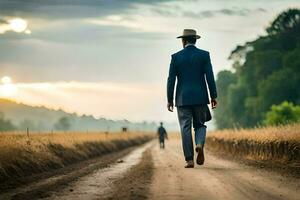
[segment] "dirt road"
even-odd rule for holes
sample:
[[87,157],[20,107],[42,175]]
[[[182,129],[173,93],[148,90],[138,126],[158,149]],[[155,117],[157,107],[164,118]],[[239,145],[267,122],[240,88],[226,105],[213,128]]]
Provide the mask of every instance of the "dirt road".
[[[145,151],[153,146],[151,142],[131,152],[130,154],[119,160],[114,164],[109,167],[98,170],[70,184],[61,191],[54,191],[46,200],[83,200],[104,199],[108,199],[113,198],[115,186],[118,182],[121,179],[128,174],[128,170],[132,167],[138,165],[141,160],[142,155]],[[126,181],[124,184],[119,186],[118,190],[128,184]],[[127,190],[123,192],[128,192]]]
[[193,169],[187,169],[183,168],[184,163],[180,140],[173,140],[168,142],[166,150],[162,151],[157,148],[153,148],[152,153],[155,169],[150,191],[150,199],[160,200],[161,199],[187,199],[191,200],[195,199],[208,200],[220,199],[225,200],[240,200],[249,199],[275,200],[280,199],[284,200],[291,199],[300,199],[300,180],[283,177],[272,172],[268,172],[248,166],[216,157],[206,150],[206,161],[204,166],[197,166]]
[[[199,200],[240,200],[249,199],[275,200],[279,199],[286,200],[290,199],[293,200],[300,200],[300,183],[299,179],[282,176],[278,174],[214,156],[211,152],[206,151],[206,161],[204,166],[197,166],[193,169],[185,169],[181,146],[181,142],[178,138],[167,141],[165,150],[159,150],[157,141],[153,141],[137,148],[127,155],[117,161],[114,161],[107,167],[97,169],[86,175],[69,182],[63,182],[57,183],[55,187],[40,190],[36,187],[26,186],[22,193],[18,192],[10,197],[2,199],[27,199],[68,200],[85,199],[89,200],[98,199],[140,199],[167,200],[186,199],[191,200],[195,199]],[[78,170],[72,171],[72,176],[76,176]],[[86,166],[87,169],[81,167],[85,172],[91,166]],[[33,194],[40,194],[34,197]],[[47,179],[48,182],[52,180]]]

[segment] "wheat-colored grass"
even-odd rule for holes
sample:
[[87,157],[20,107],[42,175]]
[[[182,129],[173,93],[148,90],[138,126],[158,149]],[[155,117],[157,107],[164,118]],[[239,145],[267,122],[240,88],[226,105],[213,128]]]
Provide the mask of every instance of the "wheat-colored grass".
[[84,133],[80,132],[48,133],[33,133],[10,132],[6,133],[0,133],[0,180],[4,181],[11,178],[25,176],[32,174],[49,171],[55,169],[63,167],[70,164],[105,154],[123,149],[134,145],[141,144],[152,138],[153,135],[137,132],[115,133],[94,132]]
[[92,142],[101,141],[108,141],[118,139],[123,139],[125,140],[139,136],[144,135],[143,133],[139,132],[128,132],[124,133],[118,132],[111,133],[99,132],[86,132],[88,133],[80,132],[69,132],[41,133],[35,132],[27,134],[26,132],[7,132],[5,133],[0,133],[0,148],[3,149],[17,148],[24,147],[32,149],[37,148],[39,149],[39,146],[51,143],[63,145],[69,147],[79,143],[87,142],[94,141]]
[[211,132],[208,135],[208,137],[212,137],[219,138],[226,140],[240,140],[244,139],[256,141],[260,142],[275,141],[299,141],[300,143],[300,124],[290,124],[292,125],[280,126],[255,128],[251,129],[239,129],[223,130]]
[[212,150],[236,156],[258,160],[263,160],[287,162],[300,163],[300,124],[294,124],[290,125],[275,127],[265,127],[250,129],[242,129],[228,130],[216,131],[208,134],[207,139],[207,146]]

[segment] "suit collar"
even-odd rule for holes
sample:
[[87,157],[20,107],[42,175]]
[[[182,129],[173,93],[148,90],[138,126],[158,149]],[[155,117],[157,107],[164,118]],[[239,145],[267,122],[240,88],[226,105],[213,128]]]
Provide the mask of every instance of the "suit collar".
[[186,48],[195,47],[195,44],[188,44],[184,47]]
[[195,46],[195,44],[193,44],[189,43],[184,46],[186,47],[191,46]]

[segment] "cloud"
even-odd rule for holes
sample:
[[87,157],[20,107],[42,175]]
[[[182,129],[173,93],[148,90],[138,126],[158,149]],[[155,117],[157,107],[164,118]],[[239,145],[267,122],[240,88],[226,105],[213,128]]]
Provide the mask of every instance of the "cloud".
[[11,30],[11,27],[10,27],[8,22],[4,20],[0,20],[0,34],[4,34],[6,32]]
[[163,4],[159,6],[154,6],[151,8],[151,12],[158,15],[166,17],[175,17],[179,16],[179,13],[182,12],[182,7],[178,5],[173,5],[167,4],[169,5]]
[[229,8],[231,9],[225,8],[227,9],[213,10],[206,10],[197,12],[189,11],[183,11],[182,14],[183,17],[200,18],[209,18],[223,15],[224,16],[247,16],[254,13],[261,13],[266,12],[266,10],[262,8],[253,9],[239,8]]
[[0,19],[0,34],[3,34],[7,32],[12,31],[18,33],[32,34],[31,33],[31,32],[28,28],[27,30],[28,25],[27,21],[25,19],[19,18],[12,18],[7,20],[5,19]]
[[141,28],[140,24],[137,23],[132,20],[129,20],[119,15],[109,15],[105,17],[100,19],[87,19],[86,22],[89,23],[97,25],[110,26],[116,26],[130,28],[136,29],[140,29]]
[[[155,30],[147,24],[143,23],[142,19],[130,18],[134,14],[140,5],[156,5],[171,0],[117,0],[105,1],[83,0],[63,0],[59,1],[45,0],[41,1],[31,0],[21,1],[23,0],[0,0],[0,19],[15,16],[22,16],[23,19],[28,19],[32,26],[30,30],[23,31],[27,34],[35,33],[31,35],[31,38],[42,39],[60,42],[76,42],[88,42],[98,40],[104,36],[109,31],[108,37],[112,37],[115,35],[120,36],[123,34],[132,38],[140,34],[138,38],[147,39],[156,38],[160,35],[148,34],[150,32],[155,33]],[[8,40],[27,39],[28,37],[17,35],[10,31],[11,30],[5,20],[0,20],[0,33],[8,33],[3,37],[0,40]],[[68,37],[63,37],[64,34],[69,35]],[[84,35],[88,35],[88,37],[84,37]],[[142,34],[144,31],[145,35]]]
[[[152,34],[147,36],[143,34],[139,37],[139,33],[135,36],[130,33],[124,33],[118,36],[116,32],[112,30],[112,36],[108,32],[101,34],[100,30],[98,37],[86,35],[83,39],[79,34],[70,39],[73,35],[68,32],[55,39],[58,42],[54,42],[52,40],[26,39],[15,41],[0,41],[0,61],[0,73],[9,75],[20,81],[52,81],[65,80],[102,81],[125,82],[149,82],[158,81],[162,79],[164,75],[161,71],[167,69],[162,67],[169,65],[169,56],[166,52],[162,50],[161,45],[149,39],[141,39],[141,37],[157,37]],[[63,38],[67,38],[68,42],[63,42]],[[87,40],[86,42],[79,43],[78,41]],[[127,39],[125,34],[129,34]],[[167,58],[162,60],[159,58]],[[153,59],[155,57],[160,59]]]
[[116,14],[122,11],[130,9],[135,8],[136,5],[144,4],[145,5],[152,5],[159,4],[165,2],[174,1],[176,0],[111,0],[107,1],[85,0],[61,0],[57,1],[51,0],[44,0],[40,1],[34,0],[0,0],[0,12],[2,16],[16,16],[33,17],[35,16],[40,18],[49,19],[63,19],[80,18],[98,16],[103,16],[111,14]]
[[94,18],[86,19],[83,21],[85,22],[92,25],[96,25],[100,27],[113,28],[120,28],[120,32],[122,36],[124,33],[128,33],[126,37],[132,34],[136,36],[140,32],[140,36],[144,39],[142,35],[144,34],[148,35],[152,33],[156,34],[160,33],[161,36],[167,33],[169,33],[169,28],[163,27],[158,24],[154,20],[150,19],[149,20],[149,16],[137,15],[130,15],[124,14],[122,15],[110,15],[98,18]]
[[205,18],[209,18],[219,16],[247,16],[254,13],[262,13],[267,11],[263,8],[254,8],[250,9],[246,8],[239,8],[235,7],[231,8],[226,8],[214,10],[205,10],[195,11],[195,9],[191,9],[187,10],[182,7],[183,6],[173,5],[166,5],[164,4],[158,7],[153,7],[150,11],[154,13],[165,17],[178,17]]

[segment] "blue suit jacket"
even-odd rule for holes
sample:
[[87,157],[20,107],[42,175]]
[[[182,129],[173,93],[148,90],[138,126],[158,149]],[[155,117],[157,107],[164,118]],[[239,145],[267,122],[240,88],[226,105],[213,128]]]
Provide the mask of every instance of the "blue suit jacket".
[[207,82],[210,93],[210,98],[216,98],[217,96],[216,84],[215,83],[214,76],[210,59],[209,52],[199,49],[192,45],[186,47],[182,50],[172,55],[167,84],[167,95],[169,103],[173,102],[175,81],[177,80],[175,103],[176,106],[194,105],[198,105],[209,104],[208,93],[206,83]]

